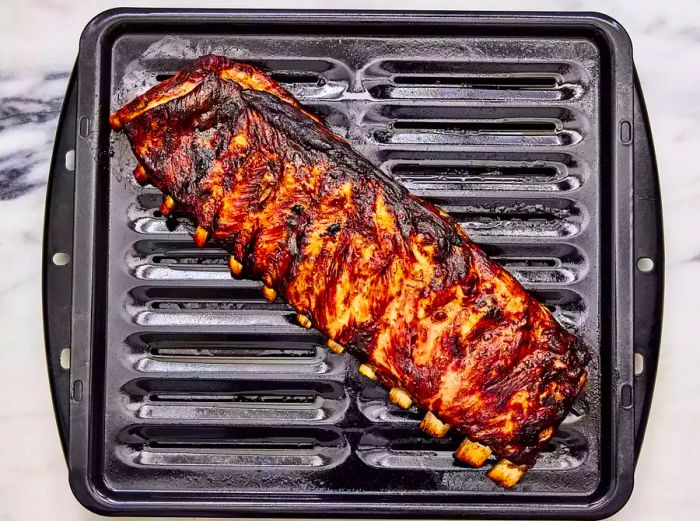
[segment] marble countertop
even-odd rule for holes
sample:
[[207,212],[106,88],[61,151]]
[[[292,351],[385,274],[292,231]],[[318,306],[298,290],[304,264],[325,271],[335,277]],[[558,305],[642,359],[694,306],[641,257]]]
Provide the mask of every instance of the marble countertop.
[[[0,415],[0,521],[32,519],[91,520],[100,518],[81,507],[71,495],[51,405],[44,357],[40,282],[44,203],[48,169],[57,119],[82,28],[92,16],[109,7],[139,3],[80,2],[65,0],[27,0],[3,3],[0,12],[0,394],[5,399]],[[567,0],[556,3],[557,10],[601,11],[617,19],[630,33],[634,46],[635,60],[648,106],[661,178],[666,244],[666,300],[661,357],[650,421],[636,474],[635,490],[629,503],[614,519],[697,519],[700,502],[693,471],[700,463],[697,450],[684,450],[700,427],[700,348],[695,324],[700,286],[700,229],[694,209],[700,197],[700,168],[694,160],[700,144],[695,126],[700,119],[700,3],[693,0],[662,2],[650,0],[612,2]],[[426,2],[412,1],[271,1],[189,2],[189,6],[320,8],[380,8],[405,9],[426,7]],[[553,3],[540,0],[455,2],[448,0],[432,0],[430,9],[550,10]],[[146,6],[188,6],[188,2],[150,2]]]

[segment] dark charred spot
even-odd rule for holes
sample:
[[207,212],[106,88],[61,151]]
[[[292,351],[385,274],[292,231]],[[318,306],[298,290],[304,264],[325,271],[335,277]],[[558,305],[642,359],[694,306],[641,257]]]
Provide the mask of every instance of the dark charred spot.
[[527,306],[523,312],[521,319],[523,322],[523,327],[528,330],[530,329],[530,324],[529,320],[530,316],[530,310]]
[[214,157],[214,151],[208,148],[200,147],[196,147],[194,151],[195,158],[194,159],[194,166],[196,177],[199,179],[206,175],[210,168]]
[[218,133],[215,139],[211,139],[212,148],[214,152],[215,157],[219,157],[227,148],[227,140],[223,138],[223,136]]
[[537,425],[525,425],[521,431],[521,440],[527,445],[536,445],[539,441],[539,435],[541,428]]
[[[546,384],[550,382],[559,380],[558,375],[557,377],[556,373],[552,372],[553,369],[550,365],[550,371],[546,371],[542,374],[540,378],[541,378],[542,384]],[[526,366],[527,369],[532,369],[531,364]]]
[[370,326],[371,327],[360,329],[356,329],[352,332],[352,336],[345,344],[346,348],[349,349],[356,346],[356,351],[364,353],[364,350],[361,350],[360,347],[370,345],[375,333],[376,327]]
[[439,256],[443,257],[449,252],[450,248],[450,242],[448,238],[443,236],[437,239],[438,248]]
[[179,224],[179,223],[176,217],[171,214],[166,217],[165,224],[167,229],[172,232],[176,230],[178,228]]
[[328,233],[332,235],[334,235],[340,231],[341,227],[342,226],[338,223],[332,223],[327,229]]
[[500,308],[496,307],[492,307],[485,315],[485,319],[495,322],[499,322],[503,320],[504,316],[502,311]]
[[269,160],[267,163],[268,168],[271,170],[278,170],[279,168],[279,164],[277,161],[273,160]]
[[463,243],[461,239],[457,234],[453,234],[450,238],[450,241],[452,245],[460,247],[464,244]]
[[510,398],[510,396],[508,396],[504,393],[498,393],[496,402],[501,408],[505,406]]
[[431,216],[415,215],[411,216],[415,218],[415,228],[417,232],[426,243],[429,244],[437,242],[445,238],[443,234],[444,230],[440,225],[440,223],[433,220]]
[[452,338],[451,349],[451,351],[454,357],[459,357],[461,353],[461,348],[457,337],[456,336]]
[[292,210],[295,214],[299,216],[303,213],[304,209],[304,207],[300,204],[295,204],[292,208]]
[[566,406],[561,402],[556,400],[556,398],[552,397],[553,402],[552,407],[552,413],[556,416],[563,416],[566,411]]
[[446,313],[444,311],[440,310],[436,311],[433,315],[433,319],[438,322],[440,322],[444,321],[447,317]]
[[218,210],[212,213],[210,228],[210,232],[213,232],[218,229],[219,225],[219,221],[220,215]]

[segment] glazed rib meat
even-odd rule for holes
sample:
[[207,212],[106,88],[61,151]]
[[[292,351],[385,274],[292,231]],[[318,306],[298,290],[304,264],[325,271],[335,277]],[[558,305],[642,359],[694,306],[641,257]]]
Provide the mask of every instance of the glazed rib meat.
[[345,350],[361,360],[360,372],[389,386],[391,401],[402,407],[417,406],[427,411],[421,426],[434,436],[443,437],[450,427],[465,436],[455,455],[470,466],[481,466],[492,453],[497,459],[488,476],[507,488],[518,481],[553,434],[586,382],[589,353],[579,340],[569,332],[503,268],[488,258],[453,219],[440,209],[411,195],[405,188],[364,159],[259,69],[218,56],[205,56],[120,109],[109,119],[113,129],[125,132],[139,163],[134,174],[139,181],[152,183],[164,193],[163,214],[176,210],[196,222],[196,244],[212,240],[229,251],[232,275],[262,281],[267,299],[283,298],[296,312],[300,326],[316,328],[329,338],[328,347],[337,352]]

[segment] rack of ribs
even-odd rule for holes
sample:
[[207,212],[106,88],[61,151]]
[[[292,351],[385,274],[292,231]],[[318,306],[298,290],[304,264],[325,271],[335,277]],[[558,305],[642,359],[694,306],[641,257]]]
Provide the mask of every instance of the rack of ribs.
[[287,91],[257,68],[218,56],[205,56],[124,106],[109,118],[112,129],[125,132],[138,162],[134,175],[140,183],[150,182],[165,194],[161,210],[165,216],[175,210],[195,222],[194,241],[202,247],[209,239],[229,251],[232,276],[263,281],[263,295],[270,300],[282,297],[296,312],[299,325],[317,329],[328,338],[327,347],[338,354],[345,351],[359,358],[361,374],[389,386],[389,399],[401,408],[416,406],[427,411],[420,427],[435,437],[444,437],[450,428],[465,436],[454,457],[471,466],[480,468],[492,454],[495,462],[487,475],[503,487],[515,486],[552,436],[586,383],[589,354],[582,342],[561,327],[546,308],[530,295],[507,271],[485,255],[456,221],[441,209],[414,196],[390,176],[379,170],[302,106]]

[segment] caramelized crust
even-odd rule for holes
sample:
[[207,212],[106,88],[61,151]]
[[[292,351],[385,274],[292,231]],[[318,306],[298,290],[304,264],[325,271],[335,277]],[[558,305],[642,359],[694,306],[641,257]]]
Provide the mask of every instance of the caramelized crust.
[[[127,104],[109,119],[115,130],[124,130],[149,181],[174,200],[176,210],[192,219],[209,237],[232,253],[231,268],[237,276],[260,280],[300,314],[300,323],[318,328],[339,347],[358,357],[385,385],[402,389],[402,401],[420,406],[499,457],[518,465],[531,465],[585,385],[589,355],[580,342],[557,323],[547,309],[525,291],[511,275],[482,252],[455,221],[434,206],[409,194],[407,190],[352,150],[350,146],[302,108],[290,94],[256,68],[209,55]],[[509,480],[521,469],[510,465]]]

